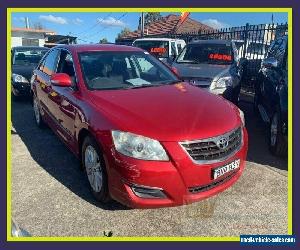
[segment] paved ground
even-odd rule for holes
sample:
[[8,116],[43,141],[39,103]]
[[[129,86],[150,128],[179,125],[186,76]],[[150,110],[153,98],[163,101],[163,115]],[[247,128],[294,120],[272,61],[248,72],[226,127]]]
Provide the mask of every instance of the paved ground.
[[264,128],[257,118],[253,116],[251,105],[242,101],[240,105],[245,112],[247,126],[249,134],[249,151],[246,169],[238,182],[226,191],[209,199],[191,205],[171,208],[144,210],[128,209],[117,203],[113,203],[104,208],[95,202],[89,191],[87,181],[80,170],[76,159],[49,129],[40,130],[35,126],[30,104],[25,101],[13,103],[12,115],[12,215],[19,225],[35,236],[103,236],[103,231],[112,231],[113,236],[237,236],[241,234],[287,234],[287,160],[271,156],[268,152]]

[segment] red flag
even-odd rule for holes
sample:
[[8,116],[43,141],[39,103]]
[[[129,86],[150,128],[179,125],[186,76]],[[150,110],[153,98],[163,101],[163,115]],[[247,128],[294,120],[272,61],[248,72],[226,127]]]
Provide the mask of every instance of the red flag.
[[180,18],[179,24],[183,23],[188,17],[190,14],[190,12],[182,12]]

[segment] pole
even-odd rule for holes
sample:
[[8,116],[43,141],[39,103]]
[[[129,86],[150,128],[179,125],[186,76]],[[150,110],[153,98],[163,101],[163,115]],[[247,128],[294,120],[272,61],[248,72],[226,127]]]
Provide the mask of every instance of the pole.
[[144,23],[145,19],[144,12],[142,12],[141,15],[141,37],[144,37]]

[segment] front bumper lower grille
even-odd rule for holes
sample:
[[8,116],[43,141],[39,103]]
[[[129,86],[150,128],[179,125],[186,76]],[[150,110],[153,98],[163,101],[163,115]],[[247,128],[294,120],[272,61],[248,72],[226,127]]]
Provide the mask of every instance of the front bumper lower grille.
[[180,142],[180,144],[190,157],[195,163],[209,163],[218,162],[224,160],[228,158],[234,154],[241,148],[242,142],[242,128],[240,127],[220,136],[215,137],[206,139],[191,141]]
[[187,188],[189,192],[194,194],[202,192],[207,191],[224,183],[230,180],[237,172],[238,171],[235,171],[228,175],[224,178],[211,183],[211,184],[200,186]]

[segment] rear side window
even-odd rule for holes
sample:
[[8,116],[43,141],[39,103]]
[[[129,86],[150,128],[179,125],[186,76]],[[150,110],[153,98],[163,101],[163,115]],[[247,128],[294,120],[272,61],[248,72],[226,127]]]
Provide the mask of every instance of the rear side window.
[[46,57],[40,68],[40,70],[41,70],[48,75],[52,75],[56,70],[57,63],[59,51],[55,49],[56,50],[51,51]]
[[177,55],[176,51],[176,47],[175,42],[171,42],[171,55],[173,56]]
[[182,47],[181,43],[177,43],[177,46],[178,54],[181,52],[182,48]]

